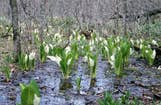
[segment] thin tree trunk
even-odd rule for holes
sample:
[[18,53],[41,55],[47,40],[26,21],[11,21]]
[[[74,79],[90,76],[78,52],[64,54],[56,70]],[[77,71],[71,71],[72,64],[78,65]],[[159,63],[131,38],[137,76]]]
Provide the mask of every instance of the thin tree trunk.
[[42,2],[40,6],[40,18],[39,23],[40,25],[39,29],[40,33],[39,38],[40,38],[40,42],[43,43],[44,35],[44,33],[45,35],[44,30],[46,27],[47,26],[45,14],[46,10],[46,6],[45,8],[47,1],[46,0],[42,0]]
[[124,33],[125,36],[127,36],[127,0],[123,0],[123,11],[124,9],[123,21]]
[[14,59],[16,63],[18,61],[18,57],[21,53],[21,49],[20,38],[20,31],[19,33],[20,29],[19,31],[18,18],[18,13],[17,0],[10,0],[10,4],[12,15],[12,20],[13,34],[13,38],[14,52]]
[[115,35],[119,35],[119,1],[117,0],[115,0],[115,4],[116,8],[115,6],[115,12],[114,10],[116,17],[116,19],[114,19],[115,26],[115,30],[113,31],[115,31]]

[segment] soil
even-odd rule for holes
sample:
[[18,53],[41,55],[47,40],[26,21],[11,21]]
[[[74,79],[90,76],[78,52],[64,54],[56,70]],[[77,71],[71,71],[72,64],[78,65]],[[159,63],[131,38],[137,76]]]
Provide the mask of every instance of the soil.
[[[107,60],[103,60],[100,56],[98,60],[96,80],[94,87],[89,86],[91,80],[89,74],[89,70],[86,63],[80,58],[76,63],[70,78],[69,81],[71,84],[70,88],[64,90],[60,90],[63,77],[58,66],[54,61],[48,60],[43,64],[38,64],[35,70],[26,72],[21,71],[17,71],[14,73],[12,75],[11,81],[7,83],[3,81],[5,78],[3,74],[0,74],[0,105],[15,105],[16,103],[20,103],[20,88],[19,83],[23,83],[27,84],[30,80],[35,79],[38,84],[40,88],[41,96],[41,101],[40,105],[98,105],[97,99],[101,98],[104,91],[109,91],[113,92],[114,97],[117,98],[124,94],[125,91],[129,91],[133,95],[144,101],[145,104],[148,105],[152,102],[154,98],[161,102],[161,71],[155,67],[149,67],[145,64],[144,60],[134,58],[130,58],[129,66],[124,69],[125,73],[123,77],[117,78],[113,71],[115,70],[110,69],[110,65],[108,64]],[[75,80],[79,77],[81,77],[81,88],[78,94]]]

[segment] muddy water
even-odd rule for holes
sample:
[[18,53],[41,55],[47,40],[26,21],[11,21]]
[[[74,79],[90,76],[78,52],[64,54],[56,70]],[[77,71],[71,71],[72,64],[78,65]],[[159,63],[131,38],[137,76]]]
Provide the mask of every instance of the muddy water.
[[[83,62],[82,58],[79,59],[76,67],[74,69],[73,67],[73,72],[69,81],[71,82],[73,88],[67,89],[64,91],[60,91],[60,88],[62,79],[62,75],[57,64],[56,63],[49,60],[46,63],[39,65],[35,71],[25,72],[18,72],[14,74],[13,75],[11,82],[7,83],[3,82],[4,78],[5,77],[1,74],[0,73],[1,78],[0,79],[0,95],[0,105],[15,105],[15,104],[20,102],[20,92],[19,83],[29,83],[30,79],[35,79],[37,83],[38,83],[40,87],[41,97],[41,104],[39,105],[97,105],[97,104],[96,100],[101,97],[101,94],[105,91],[112,91],[115,95],[117,97],[121,96],[124,92],[125,91],[130,91],[132,95],[136,96],[140,98],[147,98],[150,100],[154,97],[155,97],[160,100],[161,96],[161,71],[157,70],[158,69],[152,68],[146,67],[146,66],[142,60],[138,60],[133,58],[130,59],[130,63],[128,68],[126,68],[126,75],[122,77],[119,81],[120,81],[120,84],[116,86],[115,85],[117,81],[115,76],[112,72],[114,70],[110,70],[110,66],[107,61],[101,59],[101,56],[98,60],[96,80],[95,84],[92,88],[90,85],[90,81],[91,81],[87,64]],[[77,92],[75,80],[79,77],[81,77],[81,84],[80,93]],[[133,68],[132,70],[130,69]]]

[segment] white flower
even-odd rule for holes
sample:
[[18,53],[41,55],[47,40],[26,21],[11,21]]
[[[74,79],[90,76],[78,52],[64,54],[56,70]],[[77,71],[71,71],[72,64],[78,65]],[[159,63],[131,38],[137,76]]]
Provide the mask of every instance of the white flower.
[[90,51],[93,51],[94,50],[94,46],[90,46]]
[[120,37],[117,36],[116,41],[117,43],[120,42]]
[[142,43],[141,45],[140,43],[140,49],[144,48],[143,47]]
[[148,48],[151,48],[151,45],[148,45]]
[[69,46],[65,48],[65,52],[66,54],[71,51],[71,48]]
[[144,40],[140,39],[140,43],[143,43],[143,41]]
[[105,51],[109,52],[109,50],[105,45],[104,49],[105,47]]
[[39,31],[40,30],[36,29],[35,28],[34,33],[38,33]]
[[107,40],[103,40],[104,45],[105,45],[109,44],[107,42]]
[[79,41],[80,39],[81,41],[81,36],[80,35],[77,36]]
[[47,56],[49,59],[55,62],[60,66],[60,62],[62,59],[58,56]]
[[38,35],[37,33],[36,38],[37,40],[41,40],[40,39]]
[[152,39],[152,44],[157,45],[158,47],[158,45],[157,41],[153,40]]
[[28,55],[26,53],[25,57],[25,61],[26,63],[28,59]]
[[71,41],[74,39],[73,35],[70,35],[69,38],[70,42]]
[[161,70],[161,64],[158,68],[158,70]]
[[48,53],[49,53],[49,46],[47,44],[45,47],[45,52]]
[[132,44],[133,46],[134,44],[134,40],[130,39],[130,40]]
[[34,96],[34,105],[39,105],[40,103],[40,97],[38,97],[35,93]]
[[72,58],[71,58],[67,61],[67,65],[71,65],[70,64],[72,60]]
[[89,43],[90,46],[94,45],[94,41],[92,39]]
[[112,66],[113,69],[115,65],[115,54],[113,54],[110,58],[109,62]]
[[83,35],[81,35],[81,40],[86,40],[86,37]]
[[73,34],[76,35],[76,34],[75,30],[72,30]]
[[137,41],[137,45],[139,45],[140,42],[137,38],[136,43]]
[[145,53],[148,53],[150,51],[146,50],[145,49]]
[[119,52],[121,50],[119,46],[118,48]]
[[156,55],[156,51],[154,49],[153,52],[151,56],[151,58],[153,58],[154,59]]
[[43,42],[43,46],[44,45],[47,43]]
[[131,47],[130,50],[130,55],[133,54],[134,51]]
[[59,38],[61,36],[60,33],[56,33],[55,36],[55,38]]
[[88,57],[86,56],[84,57],[83,58],[83,62],[88,62]]
[[114,54],[109,58],[113,61],[115,61],[115,54]]
[[95,41],[98,42],[99,42],[99,39],[96,37]]
[[52,43],[51,45],[50,43],[49,45],[52,50],[53,46]]
[[94,65],[94,60],[90,58],[89,59],[89,63],[92,68]]
[[99,41],[102,41],[104,39],[101,37],[99,37]]
[[84,49],[84,46],[81,46],[81,49]]
[[48,33],[45,35],[50,36],[50,34]]
[[35,52],[31,52],[29,55],[29,60],[33,60],[35,57]]
[[52,29],[52,26],[50,25],[48,25],[48,28]]

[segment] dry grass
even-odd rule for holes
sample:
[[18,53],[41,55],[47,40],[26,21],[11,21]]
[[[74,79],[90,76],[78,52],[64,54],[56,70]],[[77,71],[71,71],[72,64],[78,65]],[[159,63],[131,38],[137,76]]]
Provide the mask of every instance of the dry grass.
[[3,64],[4,60],[4,58],[8,55],[12,54],[12,53],[13,49],[12,51],[13,47],[12,41],[11,37],[10,39],[4,39],[0,38],[0,66]]

